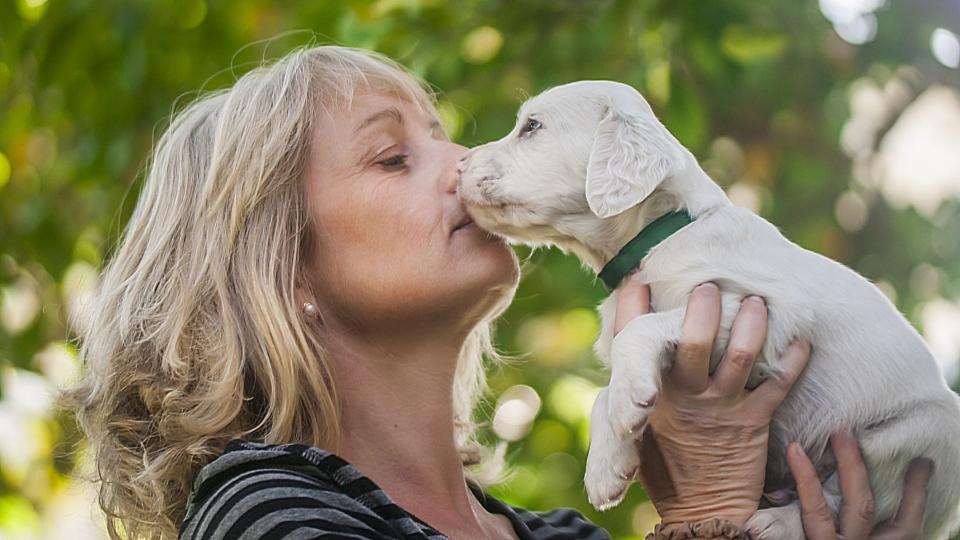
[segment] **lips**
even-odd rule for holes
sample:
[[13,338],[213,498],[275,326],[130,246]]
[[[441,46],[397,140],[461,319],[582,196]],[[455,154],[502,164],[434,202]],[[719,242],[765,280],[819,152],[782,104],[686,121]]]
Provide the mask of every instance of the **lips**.
[[451,232],[454,232],[473,223],[473,220],[468,216],[470,215],[465,215],[461,220],[456,223]]

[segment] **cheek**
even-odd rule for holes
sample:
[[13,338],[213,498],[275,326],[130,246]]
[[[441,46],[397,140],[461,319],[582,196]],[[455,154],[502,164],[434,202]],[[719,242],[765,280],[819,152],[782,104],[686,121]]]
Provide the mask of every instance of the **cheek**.
[[503,182],[519,201],[523,201],[528,210],[564,208],[570,210],[578,210],[580,205],[570,203],[580,200],[585,201],[585,184],[586,164],[589,154],[589,143],[578,139],[574,136],[560,136],[556,133],[545,132],[534,136],[535,138],[514,146],[510,155],[510,174],[504,176]]
[[385,191],[378,193],[355,193],[349,197],[341,197],[334,211],[325,213],[320,219],[321,227],[318,243],[316,267],[320,269],[318,288],[326,301],[341,312],[350,312],[355,317],[365,320],[394,311],[401,306],[425,302],[420,298],[433,280],[432,274],[443,264],[441,240],[444,236],[436,229],[443,224],[424,204]]

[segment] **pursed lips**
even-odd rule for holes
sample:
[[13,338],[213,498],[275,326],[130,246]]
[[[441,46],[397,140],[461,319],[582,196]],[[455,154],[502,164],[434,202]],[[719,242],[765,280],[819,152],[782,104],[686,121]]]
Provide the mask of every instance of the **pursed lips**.
[[473,224],[473,220],[469,216],[465,216],[451,231],[451,234],[472,224]]

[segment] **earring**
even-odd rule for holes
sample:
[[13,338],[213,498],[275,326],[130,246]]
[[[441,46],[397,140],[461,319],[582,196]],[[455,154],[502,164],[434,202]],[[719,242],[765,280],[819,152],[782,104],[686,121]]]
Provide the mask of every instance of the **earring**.
[[310,318],[316,318],[318,314],[318,308],[313,304],[306,301],[303,305],[303,310],[306,316]]

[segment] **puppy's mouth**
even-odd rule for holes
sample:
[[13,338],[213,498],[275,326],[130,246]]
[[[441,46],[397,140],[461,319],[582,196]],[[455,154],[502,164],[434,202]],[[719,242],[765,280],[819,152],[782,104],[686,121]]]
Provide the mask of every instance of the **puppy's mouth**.
[[494,200],[484,199],[476,200],[463,198],[462,200],[465,205],[472,207],[477,210],[503,210],[509,207],[514,207],[519,206],[519,204],[500,200],[492,201]]

